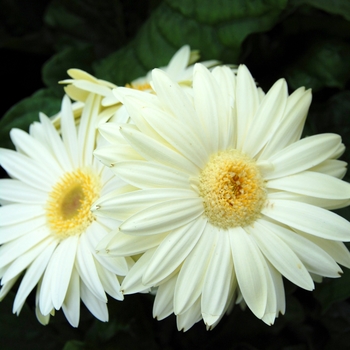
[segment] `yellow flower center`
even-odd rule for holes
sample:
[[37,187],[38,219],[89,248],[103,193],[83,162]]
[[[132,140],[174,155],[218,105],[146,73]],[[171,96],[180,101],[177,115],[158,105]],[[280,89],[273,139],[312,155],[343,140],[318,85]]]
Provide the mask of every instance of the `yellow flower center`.
[[137,84],[129,83],[131,84],[126,84],[125,87],[134,89],[142,91],[148,90],[152,90],[152,88],[150,84],[148,83],[141,84]]
[[211,157],[211,158],[202,171],[199,178],[199,190],[204,202],[205,214],[209,220],[209,222],[218,227],[226,229],[241,226],[243,227],[251,224],[259,217],[266,200],[266,193],[264,181],[254,160],[241,152],[234,149],[233,150],[223,151]]
[[90,171],[83,169],[78,169],[76,171],[65,173],[52,189],[47,202],[46,214],[48,225],[52,232],[62,239],[66,238],[73,235],[79,235],[93,222],[94,217],[90,209],[94,201],[99,197],[101,186],[99,177],[94,174]]

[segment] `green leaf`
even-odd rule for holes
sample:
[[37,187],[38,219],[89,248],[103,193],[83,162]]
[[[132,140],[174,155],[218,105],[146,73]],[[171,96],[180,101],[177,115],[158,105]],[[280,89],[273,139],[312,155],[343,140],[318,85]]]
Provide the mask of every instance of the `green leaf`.
[[347,0],[296,0],[295,3],[299,5],[299,4],[303,4],[312,6],[319,9],[329,13],[332,14],[343,16],[345,18],[350,21],[350,2]]
[[111,79],[113,83],[121,85],[127,83],[154,68],[166,65],[177,49],[185,44],[189,44],[191,48],[199,50],[203,60],[217,59],[227,63],[237,63],[242,47],[243,41],[251,34],[270,30],[279,20],[279,16],[287,4],[287,0],[252,0],[248,1],[242,0],[238,1],[224,0],[213,2],[208,0],[202,1],[169,0],[164,2],[153,12],[151,17],[143,26],[134,40],[128,46],[100,61],[94,66],[97,77],[105,79]]
[[83,342],[75,340],[71,340],[67,342],[66,343],[63,348],[63,350],[82,350],[86,349],[85,344]]
[[97,2],[92,0],[52,0],[48,7],[44,19],[45,23],[50,27],[56,38],[55,43],[57,48],[73,47],[77,45],[85,43],[93,44],[98,54],[110,53],[110,47],[120,46],[125,40],[125,32],[122,19],[122,9],[120,1],[116,0],[105,0],[101,2]]
[[1,348],[2,350],[25,349],[43,349],[52,350],[57,349],[57,344],[55,341],[52,329],[43,326],[36,320],[35,313],[30,309],[26,302],[24,305],[19,316],[17,316],[11,313],[13,300],[14,302],[15,293],[10,292],[0,304],[0,330]]
[[346,83],[350,78],[350,46],[344,41],[337,39],[325,39],[317,41],[312,40],[310,47],[304,53],[289,69],[287,72],[288,79],[290,84],[293,89],[303,86],[311,88],[315,91],[319,90],[325,87],[340,88],[344,88]]
[[4,116],[0,121],[0,147],[9,148],[14,148],[9,136],[9,133],[12,128],[19,128],[28,131],[30,124],[39,119],[39,112],[42,112],[49,116],[53,115],[59,112],[60,109],[61,99],[54,97],[52,93],[47,89],[30,97],[22,100],[12,107]]
[[95,75],[99,77],[108,81],[112,82],[117,85],[124,85],[130,82],[138,77],[145,75],[147,71],[140,62],[137,57],[134,49],[130,44],[112,54],[103,60],[95,64],[94,67]]
[[320,303],[322,307],[323,312],[327,311],[333,303],[344,300],[350,297],[350,270],[346,268],[343,268],[343,275],[339,278],[330,280],[326,279],[322,284],[316,285],[316,288],[313,293],[315,297]]
[[93,50],[91,46],[85,46],[77,48],[67,48],[53,56],[47,61],[43,67],[42,73],[42,77],[45,84],[50,87],[52,92],[58,97],[63,98],[64,92],[62,85],[58,84],[59,81],[68,78],[67,74],[67,70],[71,68],[78,68],[87,71],[91,73],[92,69],[91,65],[94,58]]

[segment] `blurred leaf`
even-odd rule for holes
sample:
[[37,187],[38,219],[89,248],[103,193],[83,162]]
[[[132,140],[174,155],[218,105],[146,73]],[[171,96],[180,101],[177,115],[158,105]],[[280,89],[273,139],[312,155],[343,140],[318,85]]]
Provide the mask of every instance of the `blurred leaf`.
[[28,131],[30,124],[39,119],[39,112],[42,112],[49,116],[50,116],[59,112],[61,103],[61,99],[54,97],[52,93],[44,90],[36,95],[22,100],[12,107],[4,116],[0,121],[0,147],[9,148],[13,148],[13,145],[10,139],[9,133],[12,128],[19,128]]
[[321,284],[317,285],[313,293],[315,297],[320,303],[322,307],[323,312],[329,309],[332,304],[336,302],[345,300],[345,299],[350,297],[350,270],[346,268],[343,268],[343,275],[339,278],[330,280],[326,280]]
[[34,53],[51,53],[51,48],[48,44],[48,39],[44,32],[42,20],[42,16],[48,1],[44,0],[30,2],[19,0],[0,0],[0,47],[5,48],[9,48]]
[[327,343],[325,347],[326,350],[341,349],[348,349],[350,342],[350,307],[349,303],[343,302],[338,302],[322,316],[321,321],[328,331],[331,339]]
[[69,46],[73,47],[78,44],[87,43],[93,44],[96,49],[96,53],[102,54],[110,51],[110,47],[115,49],[125,42],[125,37],[122,18],[122,8],[119,0],[106,0],[101,2],[97,2],[92,0],[52,0],[46,12],[44,20],[46,24],[50,27],[55,39],[56,48],[61,48]]
[[350,78],[350,47],[347,43],[340,40],[325,39],[312,43],[309,48],[287,72],[288,79],[290,84],[293,89],[303,86],[310,88],[316,91],[326,87],[344,88],[345,85]]
[[147,73],[147,69],[143,67],[136,55],[135,51],[131,45],[125,47],[110,55],[105,59],[101,61],[94,65],[95,76],[106,80],[112,82],[117,85],[124,85],[129,82],[136,78],[144,75]]
[[62,98],[64,94],[64,90],[62,85],[58,84],[59,81],[64,79],[69,78],[67,74],[67,70],[71,68],[78,68],[86,71],[91,73],[92,70],[91,65],[94,58],[93,50],[91,46],[84,46],[77,48],[67,48],[53,56],[44,65],[42,71],[42,77],[45,84],[50,87],[52,92],[58,97]]
[[286,305],[286,312],[284,316],[283,317],[287,320],[285,321],[296,323],[302,323],[305,317],[305,312],[302,306],[298,300],[298,299],[293,296],[289,296]]
[[63,348],[63,350],[82,350],[86,349],[85,344],[82,342],[74,340],[71,340],[67,342]]
[[16,293],[10,292],[0,304],[0,330],[1,348],[2,350],[25,349],[44,349],[51,350],[60,349],[59,344],[55,340],[51,329],[43,326],[36,320],[34,311],[30,310],[27,304],[25,303],[19,317],[11,313],[13,300]]
[[302,4],[309,5],[327,12],[333,14],[342,16],[348,20],[350,21],[350,2],[347,0],[331,0],[333,1],[327,0],[294,0],[294,1],[297,5]]
[[215,2],[209,1],[195,1],[174,0],[172,1],[164,1],[153,13],[151,17],[143,26],[134,40],[128,46],[102,60],[95,65],[96,75],[100,78],[112,80],[115,84],[123,85],[153,68],[166,65],[177,49],[185,44],[189,44],[191,48],[200,50],[203,60],[212,59],[218,59],[228,63],[237,63],[241,50],[242,43],[249,34],[268,30],[277,23],[280,14],[287,4],[287,0],[271,0],[265,1],[259,0],[246,2],[242,0],[234,2],[230,0],[223,0]]

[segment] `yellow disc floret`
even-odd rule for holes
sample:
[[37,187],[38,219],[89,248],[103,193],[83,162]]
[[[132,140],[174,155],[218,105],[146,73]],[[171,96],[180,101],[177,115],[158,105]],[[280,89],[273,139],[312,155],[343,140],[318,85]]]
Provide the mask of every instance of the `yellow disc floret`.
[[134,83],[126,84],[125,87],[134,89],[142,91],[151,90],[152,90],[152,88],[150,84],[146,82],[147,83]]
[[200,196],[202,196],[205,210],[205,214],[210,222],[215,226],[226,229],[240,226],[244,227],[252,223],[258,218],[266,200],[266,193],[264,181],[254,160],[238,150],[234,150],[222,151],[212,157],[200,174],[199,183]]
[[101,186],[99,177],[94,174],[90,171],[85,169],[78,169],[76,171],[65,173],[55,185],[49,195],[46,210],[46,215],[49,228],[59,238],[63,239],[73,235],[79,235],[92,223],[94,217],[90,209],[94,201],[99,197]]

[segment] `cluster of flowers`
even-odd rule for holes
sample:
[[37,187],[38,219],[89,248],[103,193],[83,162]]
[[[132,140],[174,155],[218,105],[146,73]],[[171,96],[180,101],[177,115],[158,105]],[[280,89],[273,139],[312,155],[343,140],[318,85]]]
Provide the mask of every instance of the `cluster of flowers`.
[[167,67],[158,69],[124,87],[119,87],[76,69],[67,72],[73,78],[63,81],[67,95],[63,98],[61,112],[51,119],[40,113],[40,121],[32,124],[28,133],[18,129],[11,130],[11,138],[17,150],[0,149],[0,162],[11,178],[0,180],[0,270],[1,284],[1,300],[21,277],[12,312],[19,314],[29,294],[36,287],[36,314],[39,321],[46,325],[55,311],[61,309],[72,326],[79,326],[80,299],[97,319],[108,322],[107,294],[120,301],[128,294],[152,291],[155,295],[153,316],[159,320],[175,313],[179,330],[187,330],[202,319],[211,330],[236,303],[247,307],[267,324],[273,324],[276,317],[285,311],[283,276],[299,287],[309,290],[324,277],[339,277],[342,271],[337,263],[350,268],[350,253],[341,241],[350,241],[350,223],[330,210],[350,205],[350,184],[341,180],[346,172],[346,163],[336,159],[345,151],[340,137],[335,134],[322,134],[300,139],[311,98],[311,91],[300,88],[288,96],[286,81],[280,78],[265,95],[243,64],[236,69],[210,61],[194,64],[199,56],[186,45],[176,53]]

